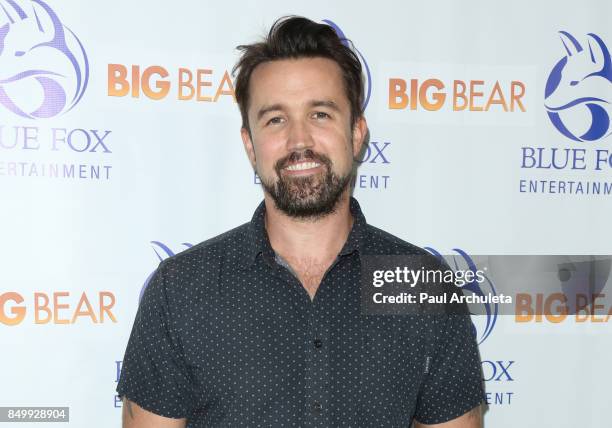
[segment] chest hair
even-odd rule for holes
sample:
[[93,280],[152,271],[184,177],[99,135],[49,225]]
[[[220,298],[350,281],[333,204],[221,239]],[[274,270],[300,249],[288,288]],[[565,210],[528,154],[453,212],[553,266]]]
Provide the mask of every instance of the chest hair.
[[318,288],[325,273],[333,261],[334,260],[325,261],[310,259],[286,257],[285,259],[297,276],[301,283],[308,293],[312,300]]

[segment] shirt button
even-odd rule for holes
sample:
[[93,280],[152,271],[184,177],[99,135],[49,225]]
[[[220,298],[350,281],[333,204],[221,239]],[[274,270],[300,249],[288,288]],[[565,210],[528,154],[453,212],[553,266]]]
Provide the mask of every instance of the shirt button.
[[322,341],[318,338],[314,340],[314,346],[317,348],[321,348],[322,346]]
[[314,401],[312,406],[313,410],[313,412],[319,414],[322,409],[322,404],[318,401]]

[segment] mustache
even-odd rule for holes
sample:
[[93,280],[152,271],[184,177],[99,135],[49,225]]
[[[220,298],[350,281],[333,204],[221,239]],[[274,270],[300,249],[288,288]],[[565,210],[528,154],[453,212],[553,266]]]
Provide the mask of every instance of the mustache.
[[330,168],[331,164],[331,160],[326,156],[322,154],[317,153],[310,149],[307,149],[302,151],[295,151],[280,159],[275,163],[275,168],[276,172],[280,174],[280,172],[283,168],[292,163],[303,161],[315,161],[319,163],[323,164]]

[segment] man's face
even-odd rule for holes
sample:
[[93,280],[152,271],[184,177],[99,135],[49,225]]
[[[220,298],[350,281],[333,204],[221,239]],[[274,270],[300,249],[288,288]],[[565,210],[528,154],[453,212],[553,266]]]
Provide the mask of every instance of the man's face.
[[302,58],[274,61],[261,64],[254,69],[250,81],[250,102],[248,108],[250,132],[242,128],[242,138],[250,160],[260,178],[265,191],[273,198],[277,207],[288,215],[302,218],[317,217],[333,212],[340,197],[350,182],[354,158],[360,150],[366,127],[364,119],[360,118],[355,126],[351,126],[351,112],[340,68],[334,61],[324,58]]

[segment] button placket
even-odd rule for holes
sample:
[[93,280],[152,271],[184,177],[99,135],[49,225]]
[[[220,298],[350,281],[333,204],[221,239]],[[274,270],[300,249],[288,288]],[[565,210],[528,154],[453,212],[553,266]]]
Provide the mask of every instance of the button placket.
[[307,345],[307,364],[308,376],[306,400],[312,426],[327,426],[328,418],[325,409],[325,404],[327,401],[329,372],[327,348],[324,344],[326,337],[326,329],[323,318],[323,308],[321,304],[323,300],[313,301],[309,313],[309,324],[308,328],[309,342]]

